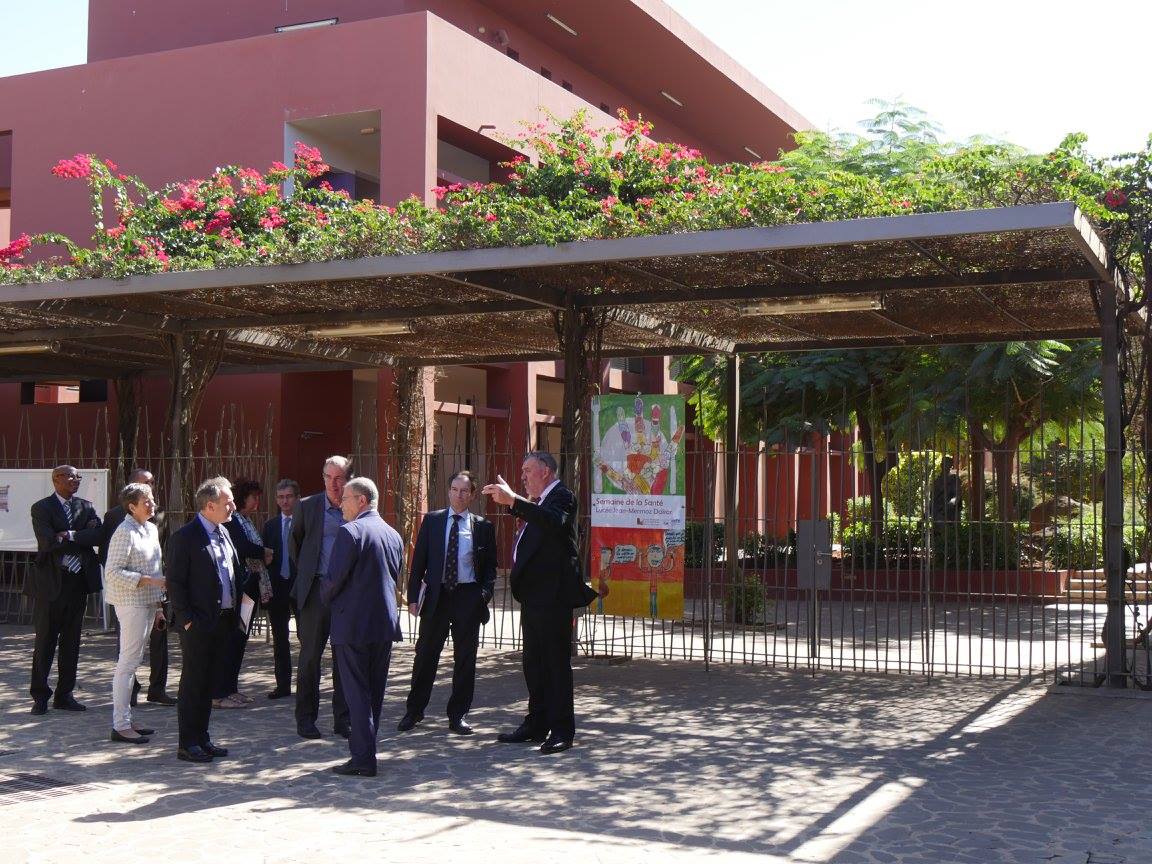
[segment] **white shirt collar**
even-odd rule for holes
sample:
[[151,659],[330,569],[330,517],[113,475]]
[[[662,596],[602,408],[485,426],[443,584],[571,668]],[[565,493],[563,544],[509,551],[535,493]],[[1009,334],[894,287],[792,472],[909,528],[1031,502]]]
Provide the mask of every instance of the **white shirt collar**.
[[555,487],[560,484],[560,480],[558,477],[544,489],[539,497],[539,502],[543,502]]
[[70,509],[72,505],[72,499],[66,499],[59,495],[59,493],[54,492],[53,494],[62,506],[68,509]]

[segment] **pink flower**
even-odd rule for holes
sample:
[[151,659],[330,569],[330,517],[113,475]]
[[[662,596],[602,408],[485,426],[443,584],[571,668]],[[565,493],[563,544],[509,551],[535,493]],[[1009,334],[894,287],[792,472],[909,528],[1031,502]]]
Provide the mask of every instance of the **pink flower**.
[[181,228],[191,231],[197,229],[197,223],[191,220],[186,220],[181,222]]
[[114,173],[118,171],[118,166],[113,161],[109,159],[105,159],[104,162],[109,171]]
[[1105,194],[1104,199],[1105,205],[1110,209],[1118,209],[1124,206],[1128,200],[1127,194],[1121,189],[1117,188],[1109,189]]
[[90,177],[92,172],[90,157],[85,154],[78,154],[72,159],[60,160],[50,171],[56,176],[68,179],[82,179]]
[[311,177],[316,178],[328,173],[331,167],[324,162],[321,152],[316,148],[297,141],[294,146],[294,167],[305,170]]
[[269,171],[271,173],[287,173],[290,169],[283,163],[275,160],[271,165]]
[[0,249],[0,261],[5,263],[10,262],[14,259],[22,257],[31,245],[31,238],[25,233],[18,237],[5,247]]
[[212,233],[221,232],[232,224],[232,214],[226,210],[221,209],[216,211],[212,218],[205,224],[204,229],[206,233]]
[[220,199],[219,204],[220,208],[232,208],[235,204],[235,200],[229,196],[225,196]]
[[278,207],[274,206],[270,206],[267,210],[267,215],[259,220],[259,225],[269,231],[287,224],[287,220],[282,216]]
[[493,212],[489,212],[483,217],[485,221],[490,223],[498,221],[498,217]]
[[608,196],[598,201],[602,212],[606,215],[610,214],[615,206],[619,203],[619,199],[615,196]]
[[172,213],[179,212],[182,208],[180,202],[166,198],[161,201],[161,205],[167,212]]
[[117,226],[106,230],[107,236],[114,239],[119,237],[124,234],[125,230],[126,230],[124,225],[119,225]]

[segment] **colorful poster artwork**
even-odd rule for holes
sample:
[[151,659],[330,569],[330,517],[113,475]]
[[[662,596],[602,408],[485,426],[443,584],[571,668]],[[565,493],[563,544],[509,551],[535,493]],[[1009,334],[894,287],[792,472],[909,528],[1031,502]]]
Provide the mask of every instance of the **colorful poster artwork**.
[[658,618],[681,619],[684,613],[685,462],[683,445],[685,406],[681,396],[609,394],[592,399],[593,471],[591,500],[593,586],[601,593],[596,609],[608,614]]

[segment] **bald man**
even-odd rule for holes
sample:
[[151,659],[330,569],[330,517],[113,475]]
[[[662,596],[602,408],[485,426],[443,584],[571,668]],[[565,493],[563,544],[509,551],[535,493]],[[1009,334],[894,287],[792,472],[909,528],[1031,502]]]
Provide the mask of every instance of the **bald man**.
[[[53,493],[31,506],[32,523],[37,542],[37,555],[24,592],[34,598],[33,620],[35,633],[30,692],[33,702],[32,715],[43,715],[48,711],[48,698],[53,697],[53,707],[65,711],[85,711],[86,707],[74,698],[82,625],[88,594],[99,592],[102,586],[100,563],[94,548],[100,543],[101,521],[92,503],[77,496],[82,475],[72,465],[61,465],[52,470]],[[48,685],[48,676],[58,648],[57,685],[54,692]]]

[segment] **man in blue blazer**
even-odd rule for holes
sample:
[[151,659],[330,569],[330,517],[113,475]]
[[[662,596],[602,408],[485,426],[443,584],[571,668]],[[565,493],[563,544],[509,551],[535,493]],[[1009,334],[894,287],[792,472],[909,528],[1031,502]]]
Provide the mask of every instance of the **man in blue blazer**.
[[269,569],[273,591],[272,599],[266,606],[272,637],[276,687],[266,695],[270,700],[291,696],[292,665],[289,632],[289,619],[293,612],[291,593],[296,578],[296,566],[289,553],[290,539],[296,506],[299,498],[299,485],[292,479],[282,479],[277,484],[275,492],[279,513],[268,520],[262,528],[263,546],[274,550]]
[[403,560],[403,543],[398,533],[382,519],[377,510],[379,495],[376,485],[365,477],[349,480],[342,491],[341,506],[346,522],[338,531],[326,573],[321,578],[321,595],[331,611],[331,641],[351,725],[349,738],[350,760],[331,769],[339,775],[368,777],[377,775],[376,746],[379,720],[390,661],[392,643],[402,639],[395,591]]
[[458,471],[449,482],[449,508],[426,514],[418,534],[407,589],[410,613],[421,618],[406,711],[397,728],[401,732],[410,730],[422,720],[430,697],[440,656],[450,630],[453,640],[453,688],[446,709],[451,733],[470,736],[475,731],[465,718],[474,696],[476,658],[480,626],[489,620],[488,604],[493,594],[496,575],[496,541],[494,524],[468,511],[477,488],[470,471]]
[[177,705],[179,741],[177,755],[181,761],[204,763],[228,755],[228,749],[214,745],[209,734],[213,681],[218,680],[228,664],[233,633],[240,625],[238,618],[247,571],[224,527],[236,509],[229,481],[221,476],[203,482],[195,492],[196,516],[172,534],[168,542],[164,561],[167,589],[175,626],[181,642],[182,666]]

